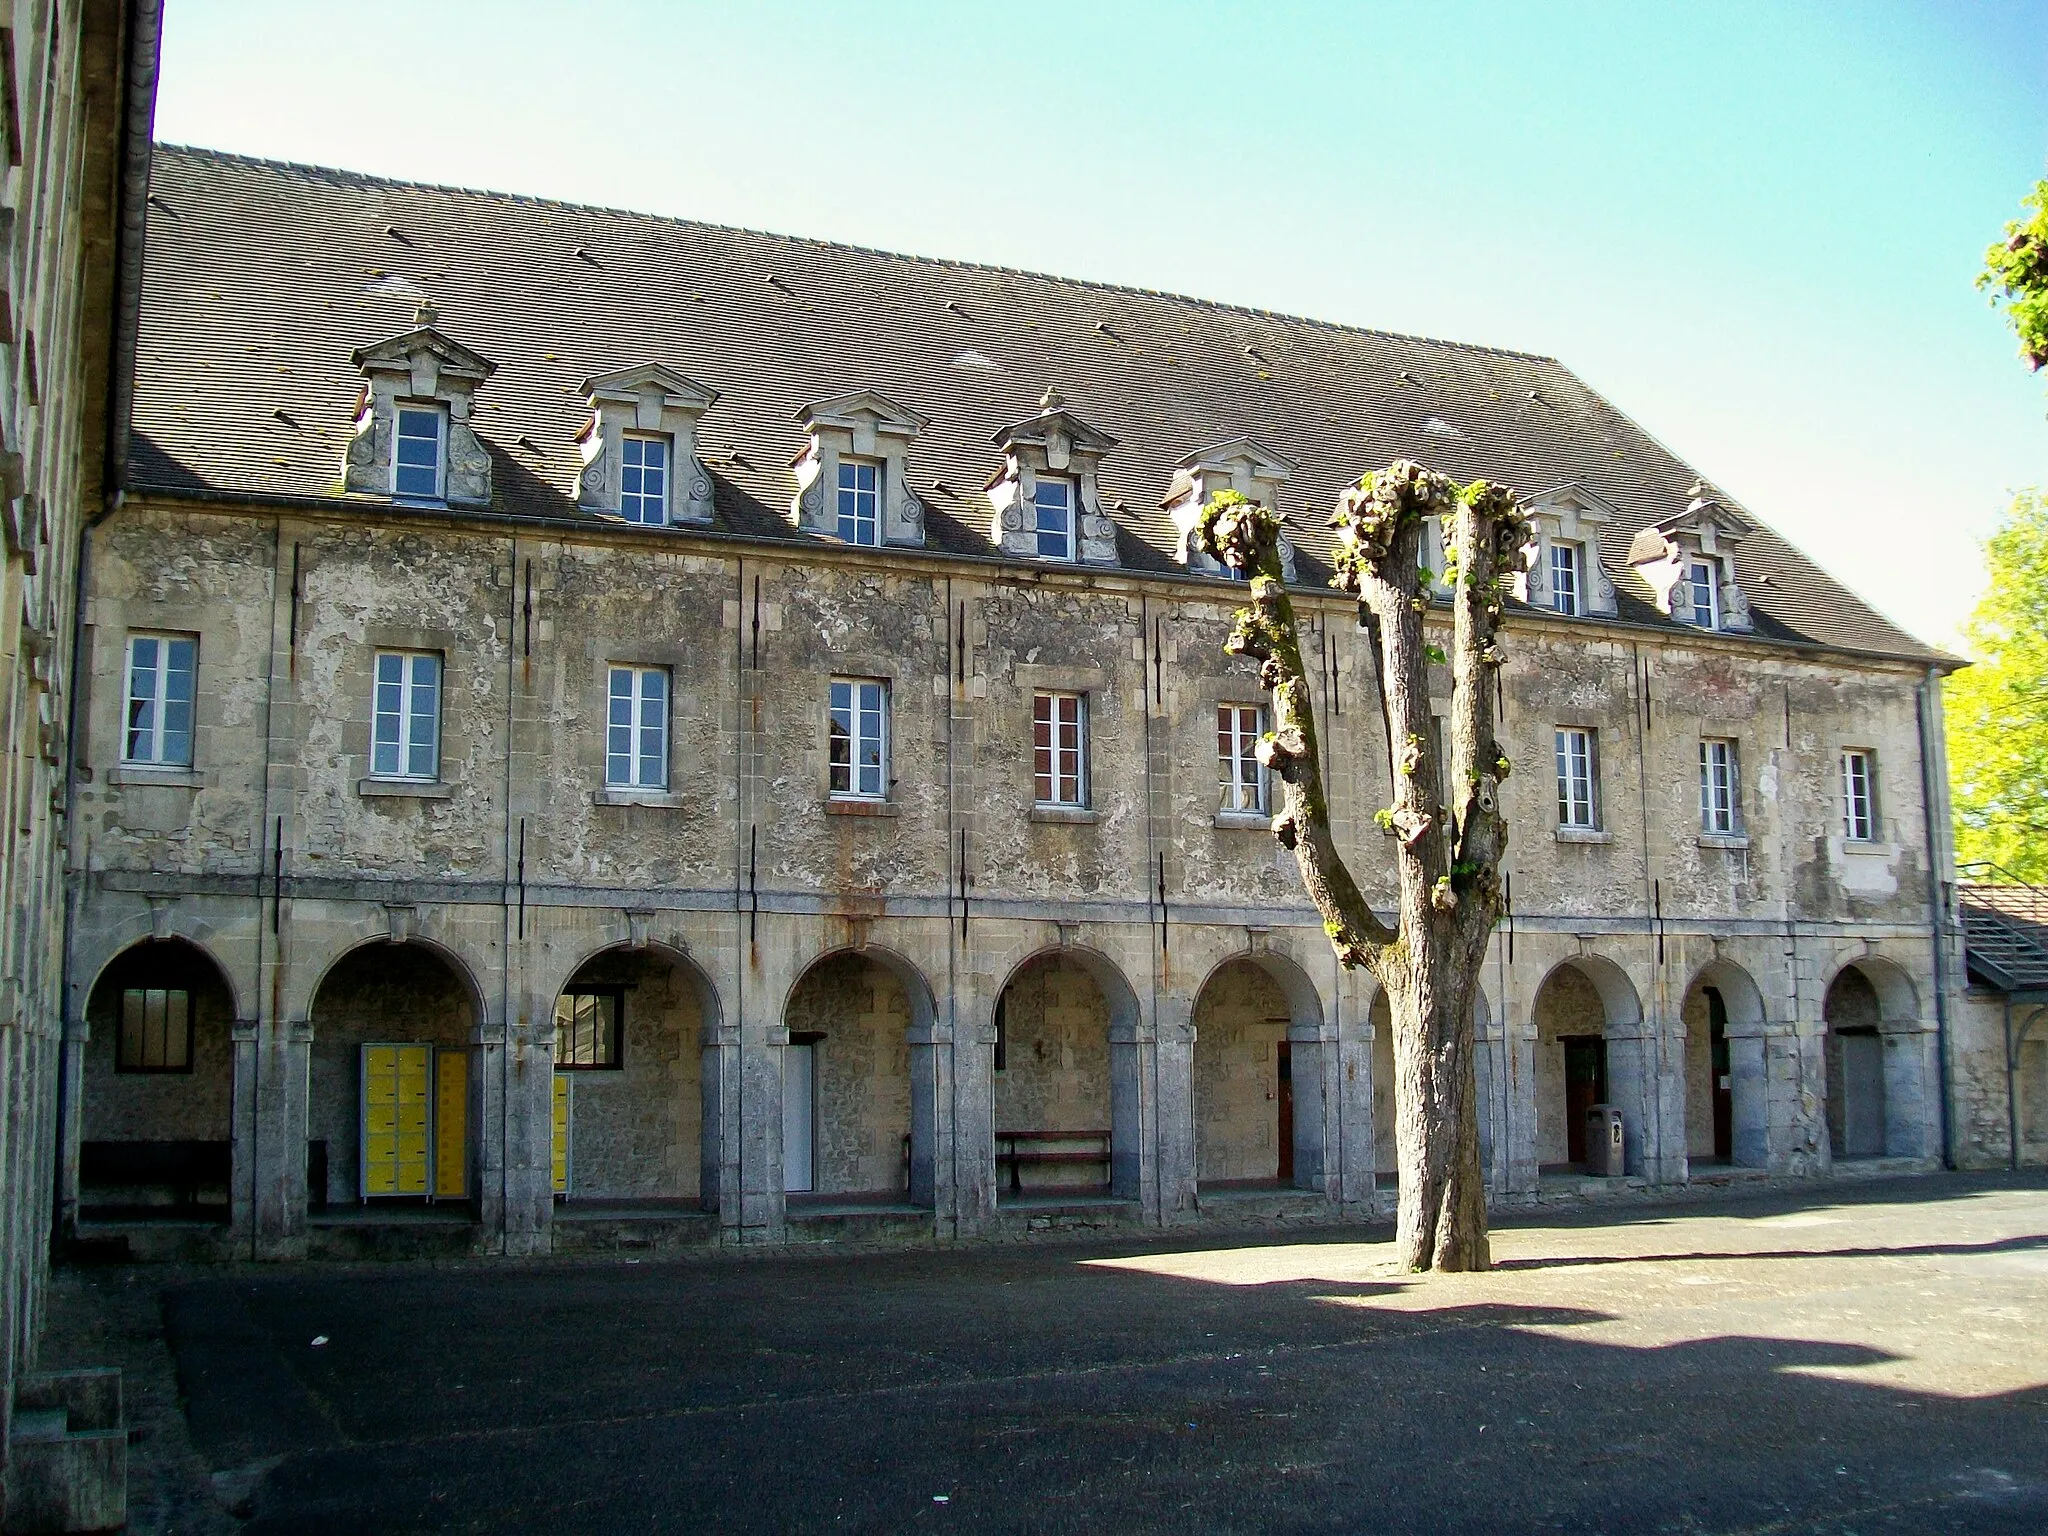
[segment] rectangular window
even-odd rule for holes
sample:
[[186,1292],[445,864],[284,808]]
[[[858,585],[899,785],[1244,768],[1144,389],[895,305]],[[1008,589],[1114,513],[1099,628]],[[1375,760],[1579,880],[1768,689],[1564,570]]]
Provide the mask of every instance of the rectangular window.
[[1552,590],[1552,605],[1555,611],[1568,616],[1580,616],[1581,566],[1581,546],[1575,542],[1560,541],[1550,544],[1550,570]]
[[116,1071],[127,1073],[179,1073],[191,1071],[191,1022],[189,993],[183,990],[130,988],[123,992],[117,1044]]
[[1074,512],[1075,487],[1071,481],[1047,477],[1038,477],[1033,495],[1038,555],[1042,557],[1069,561],[1075,559]]
[[667,669],[614,666],[609,669],[606,764],[606,784],[613,788],[663,790],[668,784],[668,756],[667,741],[669,681]]
[[1718,580],[1716,563],[1705,560],[1695,560],[1689,563],[1688,573],[1693,607],[1693,623],[1698,627],[1710,630],[1718,629]]
[[1739,776],[1736,744],[1733,740],[1707,738],[1700,742],[1700,762],[1701,827],[1703,832],[1712,835],[1735,835],[1740,822],[1738,796]]
[[838,464],[838,536],[848,544],[875,546],[879,544],[881,466],[874,462],[843,459]]
[[669,444],[667,438],[627,435],[622,442],[621,512],[627,522],[659,526],[668,523]]
[[834,797],[883,799],[887,790],[887,729],[888,691],[885,681],[864,679],[833,679],[830,690],[829,788]]
[[578,988],[567,989],[558,997],[555,1014],[555,1048],[554,1063],[556,1070],[609,1070],[622,1068],[623,988]]
[[1862,749],[1850,749],[1842,754],[1845,835],[1849,840],[1870,842],[1877,841],[1877,819],[1875,797],[1875,753]]
[[1227,812],[1265,813],[1267,806],[1267,774],[1256,755],[1256,745],[1265,728],[1265,707],[1223,703],[1218,708],[1218,731],[1220,810]]
[[437,408],[399,407],[397,414],[397,430],[394,449],[393,495],[400,498],[439,501],[443,496],[443,483],[445,414]]
[[190,637],[139,634],[129,637],[127,675],[127,716],[122,759],[129,764],[163,767],[189,767],[192,761],[192,727],[197,641]]
[[1597,733],[1591,729],[1559,728],[1555,732],[1555,747],[1558,805],[1558,826],[1566,828],[1595,829],[1598,825],[1597,782],[1598,774]]
[[439,713],[441,657],[431,652],[379,652],[375,659],[374,729],[371,774],[377,778],[432,781],[438,777]]
[[1034,761],[1036,802],[1041,805],[1079,807],[1086,804],[1085,763],[1086,699],[1081,694],[1038,692],[1034,700]]

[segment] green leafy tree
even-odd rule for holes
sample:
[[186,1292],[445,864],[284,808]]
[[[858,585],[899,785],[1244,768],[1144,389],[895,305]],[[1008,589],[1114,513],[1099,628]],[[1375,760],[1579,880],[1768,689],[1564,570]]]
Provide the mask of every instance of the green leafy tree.
[[1959,860],[1991,859],[2030,881],[2048,882],[2048,642],[2048,493],[2021,491],[1988,545],[1989,585],[1964,630],[1977,664],[1951,678],[1945,689],[1948,745]]
[[2033,371],[2048,367],[2048,180],[2042,180],[2022,201],[2030,216],[2007,224],[2004,239],[1988,249],[1977,286],[1991,291],[1993,305],[2003,304],[2019,338],[2021,357]]

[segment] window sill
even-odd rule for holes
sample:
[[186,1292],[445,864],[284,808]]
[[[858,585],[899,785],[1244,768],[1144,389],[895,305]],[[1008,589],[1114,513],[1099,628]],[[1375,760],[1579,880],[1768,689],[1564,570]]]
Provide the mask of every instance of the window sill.
[[442,781],[420,781],[365,778],[357,781],[356,788],[359,796],[372,798],[385,797],[427,799],[447,799],[452,797],[454,786]]
[[1029,814],[1030,821],[1037,823],[1072,824],[1094,824],[1098,819],[1098,813],[1090,808],[1078,806],[1033,804]]
[[1747,850],[1751,843],[1745,834],[1725,834],[1703,833],[1696,838],[1699,847],[1712,849]]
[[1560,843],[1581,844],[1606,844],[1612,841],[1612,835],[1604,829],[1559,826],[1554,828],[1555,840]]
[[1840,842],[1841,851],[1847,855],[1890,859],[1899,853],[1898,845],[1881,842],[1850,839],[1844,838]]
[[119,786],[149,786],[197,789],[204,786],[204,778],[189,768],[155,767],[142,764],[125,764],[108,770],[106,777],[107,784]]
[[1229,811],[1219,810],[1213,814],[1212,824],[1219,829],[1232,829],[1254,831],[1271,831],[1271,819],[1266,813],[1255,811]]
[[612,806],[639,806],[655,808],[681,808],[685,803],[684,797],[671,791],[650,789],[637,789],[618,787],[604,787],[593,792],[593,804]]
[[899,807],[893,803],[885,800],[834,797],[827,800],[825,807],[827,814],[862,817],[895,817],[901,814]]

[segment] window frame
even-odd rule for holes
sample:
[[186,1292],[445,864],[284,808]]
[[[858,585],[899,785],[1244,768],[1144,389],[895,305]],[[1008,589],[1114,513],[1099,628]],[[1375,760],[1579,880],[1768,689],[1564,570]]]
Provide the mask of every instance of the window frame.
[[[1878,792],[1877,752],[1869,748],[1843,748],[1841,754],[1841,777],[1843,792],[1843,824],[1845,841],[1869,844],[1879,842],[1880,818]],[[1859,830],[1857,775],[1854,768],[1861,766],[1861,830]]]
[[[1087,809],[1090,801],[1088,695],[1084,692],[1036,689],[1033,698],[1033,803],[1036,808],[1070,810]],[[1072,705],[1071,718],[1061,718],[1065,705]],[[1061,739],[1066,732],[1071,732],[1071,740]],[[1065,760],[1071,760],[1071,772],[1067,771]],[[1071,798],[1063,794],[1071,784]],[[1041,730],[1048,739],[1040,742]]]
[[[838,459],[835,507],[835,527],[842,542],[855,547],[879,548],[882,542],[882,530],[885,465],[881,460],[843,456]],[[862,470],[870,472],[873,478],[872,486],[864,489],[858,484]],[[872,538],[858,538],[859,532],[870,527]],[[848,497],[853,499],[854,512],[848,513]],[[854,536],[848,536],[849,521],[853,526]],[[863,497],[867,503],[867,513],[862,512]],[[850,471],[855,484],[846,483]]]
[[[1691,595],[1694,627],[1709,631],[1717,631],[1720,627],[1719,562],[1713,558],[1702,555],[1688,558],[1685,575]],[[1707,573],[1705,614],[1701,612],[1701,585],[1696,574],[1703,570]]]
[[[1584,546],[1576,540],[1553,540],[1550,544],[1550,579],[1553,611],[1563,616],[1578,617],[1584,615]],[[1559,581],[1561,571],[1569,573],[1567,581]]]
[[[437,402],[397,401],[392,418],[391,493],[394,500],[426,504],[445,501],[449,427],[449,412],[445,405]],[[409,439],[403,428],[408,415],[430,416],[436,423],[434,471],[434,488],[430,494],[400,489],[400,468],[417,468],[401,464],[401,444]]]
[[[675,455],[672,434],[634,431],[622,433],[621,440],[620,480],[620,514],[625,521],[636,526],[665,527],[670,525]],[[657,447],[661,450],[660,489],[654,499],[654,516],[638,515],[628,509],[628,495],[637,497],[643,505],[639,509],[644,515],[649,498],[643,488],[648,468],[644,462],[637,466],[628,464],[627,457],[632,445]],[[629,493],[626,478],[637,471],[641,475],[643,490]]]
[[[124,766],[164,770],[190,769],[194,758],[198,635],[168,631],[130,631],[125,642],[124,712],[120,760]],[[158,661],[153,665],[154,683],[148,700],[150,723],[146,729],[152,749],[144,756],[134,751],[137,737],[136,649],[141,641],[159,646]],[[175,671],[168,663],[170,650],[178,645],[189,647],[189,663],[185,670],[187,695],[182,701],[169,698],[169,682]],[[184,705],[183,756],[167,756],[164,743],[170,734],[164,720],[173,703]]]
[[[1219,701],[1217,708],[1217,738],[1219,773],[1219,814],[1270,815],[1270,774],[1256,756],[1256,745],[1267,729],[1266,705]],[[1252,729],[1248,737],[1244,730],[1244,716],[1251,715]],[[1248,766],[1252,775],[1249,785],[1243,775]]]
[[[1078,482],[1065,477],[1053,475],[1037,475],[1032,494],[1033,524],[1037,555],[1041,558],[1073,563],[1078,557]],[[1057,487],[1062,493],[1061,504],[1055,509],[1063,515],[1063,526],[1048,530],[1045,519],[1048,509],[1038,498],[1047,487]],[[1047,550],[1047,537],[1056,537],[1061,544],[1057,551]]]
[[[1557,791],[1557,827],[1564,831],[1587,832],[1601,830],[1601,802],[1597,727],[1554,726],[1554,751]],[[1584,768],[1583,821],[1575,817],[1581,806],[1571,771],[1574,764],[1570,738],[1579,738],[1585,749],[1577,758]]]
[[[1725,737],[1702,737],[1700,743],[1700,793],[1701,833],[1707,836],[1732,837],[1741,835],[1743,824],[1740,789],[1739,745],[1736,739]],[[1721,761],[1714,761],[1718,752]]]
[[[890,792],[891,714],[891,691],[888,679],[870,677],[833,676],[828,687],[828,719],[827,788],[830,799],[843,802],[885,803]],[[862,750],[868,739],[861,729],[864,707],[862,689],[877,690],[874,770],[878,787],[872,790],[860,789]],[[839,690],[847,688],[849,725],[842,728]],[[836,787],[832,779],[844,768],[846,788]],[[842,739],[847,745],[842,764],[838,747]]]
[[[606,665],[604,783],[606,790],[624,793],[663,794],[669,790],[671,775],[670,751],[673,689],[671,673],[668,667],[615,662]],[[651,726],[644,716],[649,703],[647,684],[654,679],[660,680],[659,719]],[[639,777],[650,759],[658,764],[659,780],[651,782]],[[630,706],[628,718],[622,725],[614,717],[622,696]],[[629,778],[614,778],[614,764],[622,759],[627,763]],[[617,751],[615,732],[628,732],[626,751]],[[651,727],[656,733],[656,752],[648,753],[646,736]],[[619,691],[620,678],[629,679],[628,692],[623,697]]]
[[[186,987],[124,987],[120,994],[120,1011],[115,1020],[115,1070],[117,1074],[146,1076],[189,1075],[193,1072],[193,1046],[192,991]],[[138,1062],[131,1057],[128,1023],[128,1002],[131,997],[142,997],[145,1014],[151,994],[164,996],[166,1015],[164,1041],[169,1042],[169,1000],[174,997],[182,999],[182,1063],[173,1064]],[[142,1028],[148,1029],[146,1017]]]
[[[433,783],[441,781],[442,709],[445,693],[445,659],[441,651],[380,647],[373,652],[371,732],[368,777],[382,782]],[[420,690],[416,663],[428,659],[434,664],[431,753],[431,772],[420,773],[411,767],[415,745],[416,697]],[[381,722],[389,712],[384,709],[384,661],[395,658],[401,662],[399,705],[394,717],[398,723],[398,734],[392,745],[399,767],[388,771],[380,769],[380,754],[385,747]]]
[[[554,1071],[589,1072],[624,1071],[625,986],[614,984],[573,984],[564,987],[557,997],[555,1008]],[[608,1000],[611,1004],[611,1021],[607,1046],[608,1059],[601,1061],[581,1061],[565,1058],[563,1052],[563,1006],[569,1003],[572,1047],[574,1042],[575,999]]]

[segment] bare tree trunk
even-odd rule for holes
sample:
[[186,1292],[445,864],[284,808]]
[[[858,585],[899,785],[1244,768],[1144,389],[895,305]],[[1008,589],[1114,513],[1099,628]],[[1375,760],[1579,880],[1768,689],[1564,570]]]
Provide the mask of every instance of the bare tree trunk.
[[[1284,802],[1273,831],[1295,853],[1305,884],[1343,965],[1368,968],[1387,993],[1394,1034],[1396,1130],[1400,1191],[1397,1249],[1408,1269],[1481,1270],[1489,1264],[1483,1177],[1478,1150],[1473,1002],[1479,969],[1501,908],[1498,862],[1507,838],[1496,790],[1508,767],[1495,739],[1492,706],[1503,582],[1521,567],[1529,527],[1511,492],[1479,481],[1461,491],[1440,475],[1403,460],[1347,491],[1333,522],[1341,530],[1334,584],[1357,595],[1373,636],[1394,793],[1377,818],[1395,842],[1400,883],[1396,923],[1389,925],[1372,912],[1334,845],[1313,714],[1291,603],[1282,584],[1277,516],[1233,492],[1213,498],[1195,532],[1200,548],[1252,574],[1252,602],[1240,612],[1227,649],[1260,659],[1262,683],[1272,691],[1274,729],[1260,744],[1261,759],[1281,778]],[[1453,611],[1450,651],[1436,651],[1426,636],[1432,597],[1421,542],[1439,522],[1451,530],[1446,577]],[[1427,677],[1432,660],[1451,664],[1453,690],[1449,740],[1440,763]]]

